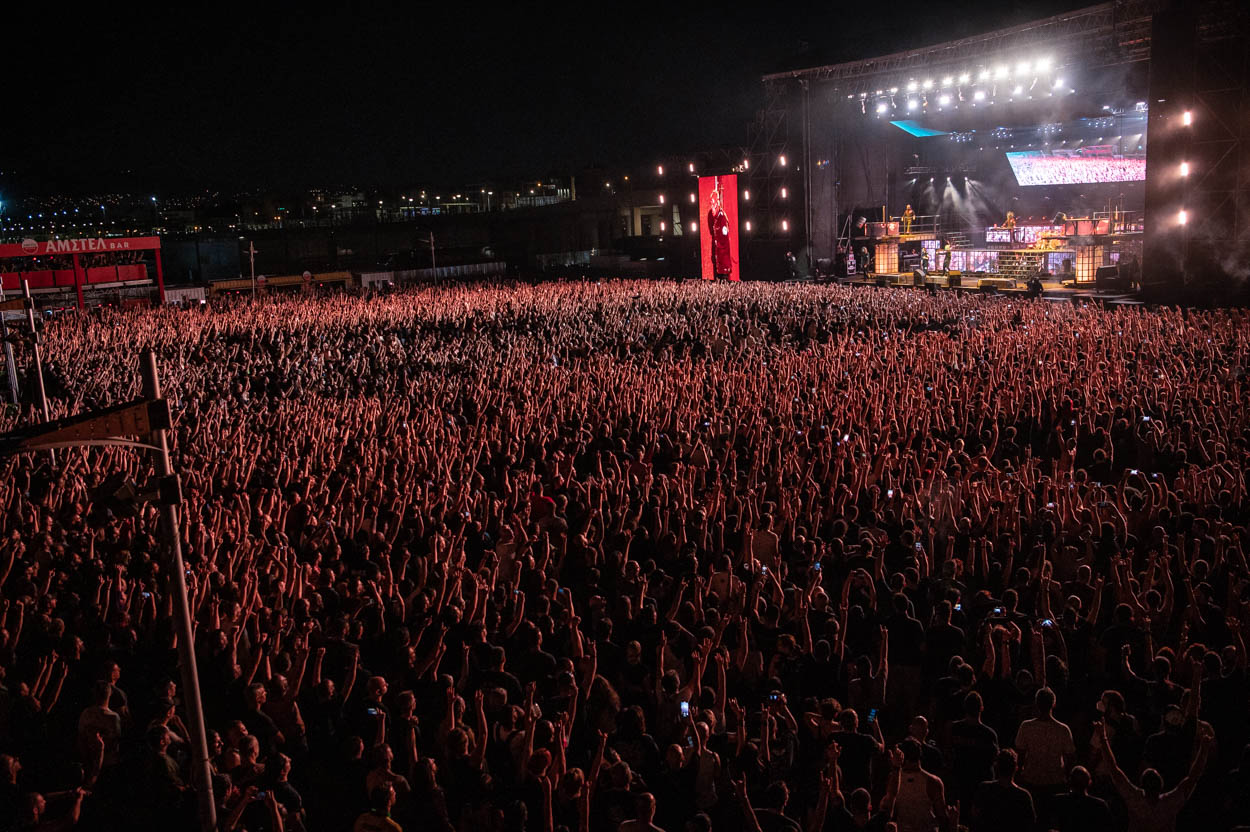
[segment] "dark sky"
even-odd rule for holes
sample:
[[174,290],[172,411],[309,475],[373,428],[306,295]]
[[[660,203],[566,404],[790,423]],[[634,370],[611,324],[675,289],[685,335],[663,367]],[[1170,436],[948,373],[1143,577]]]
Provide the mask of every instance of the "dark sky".
[[7,108],[0,186],[31,193],[108,187],[138,191],[359,182],[399,186],[569,172],[590,164],[618,170],[663,155],[746,141],[746,124],[762,101],[761,74],[779,69],[864,57],[976,33],[1081,7],[1085,2],[979,3],[905,0],[889,3],[758,4],[730,11],[700,4],[507,4],[413,4],[316,11],[213,4],[79,16],[32,4],[33,12],[6,12]]

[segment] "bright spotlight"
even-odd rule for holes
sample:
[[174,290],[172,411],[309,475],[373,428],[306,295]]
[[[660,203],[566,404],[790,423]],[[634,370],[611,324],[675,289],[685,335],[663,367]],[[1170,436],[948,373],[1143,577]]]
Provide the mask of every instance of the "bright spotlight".
[[1027,74],[1031,71],[1032,67],[1030,62],[1025,61],[1021,62],[1017,66],[1017,73],[1022,76]]
[[689,163],[688,166],[688,170],[690,173],[694,173],[695,169],[694,163]]
[[1039,72],[1045,72],[1049,70],[1051,65],[1051,59],[1047,57],[1037,60],[1035,69]]
[[876,110],[877,113],[880,114],[887,112],[889,106],[883,102],[877,105]]
[[1192,113],[1189,111],[1185,111],[1182,116],[1182,124],[1185,126],[1190,126],[1192,123]]
[[953,86],[954,80],[953,76],[946,76],[942,81],[942,85],[945,87]]
[[1180,176],[1185,177],[1189,176],[1190,168],[1188,162],[1181,162],[1179,169]]
[[1017,85],[1013,91],[1013,95],[1019,95],[1023,93],[1023,86]]
[[933,84],[933,79],[926,79],[922,85],[923,89],[927,90],[932,88]]
[[666,231],[666,224],[663,220],[662,222],[661,220],[660,227],[661,232],[662,232]]
[[991,73],[989,69],[983,69],[979,75],[979,80],[984,81],[989,80],[991,76]]
[[780,198],[784,199],[788,198],[788,192],[787,188],[783,187],[780,190]]
[[690,230],[693,232],[698,232],[698,222],[692,221],[689,225]]
[[665,197],[662,193],[659,196],[659,204],[665,204]]
[[945,94],[939,97],[939,103],[941,106],[945,106],[950,105],[951,97]]
[[787,165],[787,160],[785,155],[779,155],[779,164],[783,167]]
[[1182,225],[1186,225],[1188,219],[1186,210],[1183,209],[1178,212],[1177,219],[1178,224]]
[[692,204],[696,203],[697,199],[696,194],[692,193],[690,194],[689,195],[689,200]]
[[743,195],[744,201],[749,201],[751,197],[750,196],[750,191],[748,190],[744,190],[744,194]]
[[1004,65],[998,67],[995,71],[995,78],[998,80],[1006,79],[1010,73],[1009,67]]
[[908,82],[907,89],[910,92],[914,92],[917,88],[917,82],[913,81]]
[[752,228],[751,222],[749,220],[745,221],[745,230],[749,232]]
[[657,173],[660,177],[664,175],[664,169],[662,165],[658,165],[660,166],[657,166]]
[[789,230],[789,226],[788,221],[783,219],[781,225],[782,225],[782,229],[783,231],[787,231]]
[[1059,89],[1063,87],[1064,83],[1064,79],[1060,78],[1055,80],[1054,85],[1053,85],[1055,89]]
[[907,108],[909,111],[913,111],[917,109],[918,105],[918,101],[914,99],[908,100]]
[[969,83],[971,79],[971,75],[968,73],[962,73],[959,77],[959,81],[961,84],[965,84]]
[[982,101],[986,98],[986,93],[982,90],[978,90],[973,94],[974,101]]

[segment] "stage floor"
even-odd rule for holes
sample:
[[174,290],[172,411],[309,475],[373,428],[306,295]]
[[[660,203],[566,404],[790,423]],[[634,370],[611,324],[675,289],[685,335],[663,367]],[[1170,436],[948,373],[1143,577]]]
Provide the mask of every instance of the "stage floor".
[[[886,288],[974,292],[992,290],[1001,294],[1028,295],[1028,288],[1021,283],[1002,279],[988,279],[979,275],[961,275],[958,286],[950,286],[946,275],[930,274],[923,287],[915,285],[913,274],[909,273],[873,273],[839,279],[839,282],[865,286],[881,286],[884,279]],[[1043,297],[1055,300],[1069,300],[1075,298],[1086,298],[1118,303],[1133,302],[1137,292],[1118,290],[1098,290],[1093,281],[1076,284],[1055,279],[1043,279]]]

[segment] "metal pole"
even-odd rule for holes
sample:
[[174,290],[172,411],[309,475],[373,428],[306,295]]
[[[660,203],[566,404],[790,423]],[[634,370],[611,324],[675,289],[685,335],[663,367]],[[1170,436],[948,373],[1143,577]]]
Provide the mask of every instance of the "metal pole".
[[[33,301],[27,278],[21,279],[23,297],[26,302],[27,315],[30,332],[35,371],[37,398],[45,422],[52,422],[45,391],[40,344],[36,328]],[[56,459],[56,453],[54,449],[48,449],[54,464]]]
[[[11,342],[7,340],[8,333],[7,322],[2,311],[0,313],[0,337],[4,337],[4,351],[8,377],[11,403],[16,405],[19,399],[15,360]],[[0,301],[4,301],[4,292],[2,284],[0,284]]]
[[254,261],[254,256],[256,252],[254,248],[254,243],[249,240],[249,255],[251,279],[253,295],[254,300],[256,296],[256,281]]
[[[166,499],[162,488],[161,521],[171,549],[172,568],[169,572],[174,603],[174,622],[178,643],[179,662],[188,711],[193,769],[193,784],[197,792],[201,832],[216,832],[215,805],[212,788],[210,761],[197,671],[191,618],[186,588],[185,569],[181,549],[177,503]],[[143,394],[147,399],[159,399],[162,395],[154,351],[145,350],[141,359]],[[151,442],[159,449],[155,453],[157,474],[164,480],[173,475],[165,429],[157,429],[152,432]]]
[[432,229],[430,232],[430,241],[432,264],[433,269],[435,273],[434,277],[437,281],[437,266],[435,250],[435,241]]

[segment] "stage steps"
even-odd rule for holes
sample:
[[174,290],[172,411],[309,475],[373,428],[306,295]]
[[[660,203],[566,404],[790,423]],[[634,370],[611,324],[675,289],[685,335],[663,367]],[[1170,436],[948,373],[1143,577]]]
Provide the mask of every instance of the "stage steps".
[[1025,282],[1031,277],[1039,272],[1044,264],[1047,252],[1041,251],[1013,250],[1003,250],[998,253],[997,268],[997,273],[1021,283]]
[[959,231],[947,233],[943,236],[950,244],[953,249],[961,249],[970,248],[972,245],[971,239],[966,232]]

